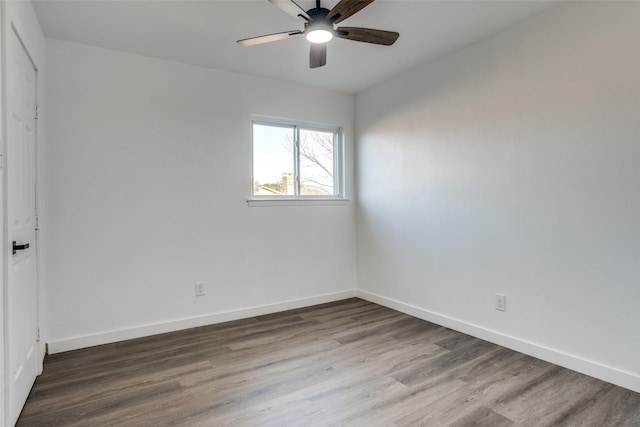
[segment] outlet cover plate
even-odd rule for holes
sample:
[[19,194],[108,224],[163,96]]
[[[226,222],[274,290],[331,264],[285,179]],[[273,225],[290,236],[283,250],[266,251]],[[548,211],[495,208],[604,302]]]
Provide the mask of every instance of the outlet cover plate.
[[205,295],[204,282],[196,282],[195,285],[195,295],[198,296],[203,296]]

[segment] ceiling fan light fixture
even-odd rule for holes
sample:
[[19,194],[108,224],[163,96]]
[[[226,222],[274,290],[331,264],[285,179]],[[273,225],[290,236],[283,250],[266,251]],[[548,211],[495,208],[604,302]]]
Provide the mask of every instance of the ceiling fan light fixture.
[[306,33],[306,39],[312,43],[326,43],[330,41],[333,37],[333,33],[326,29],[315,29]]

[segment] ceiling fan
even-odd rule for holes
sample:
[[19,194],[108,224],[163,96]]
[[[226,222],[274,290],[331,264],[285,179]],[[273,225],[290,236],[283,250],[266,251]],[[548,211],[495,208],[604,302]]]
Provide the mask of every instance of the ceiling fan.
[[311,44],[310,55],[310,68],[322,67],[326,64],[327,42],[334,37],[363,42],[389,46],[395,43],[400,33],[375,29],[352,27],[335,27],[335,25],[355,14],[375,0],[340,0],[332,10],[321,7],[320,0],[316,0],[316,7],[306,11],[292,0],[268,0],[286,13],[304,21],[304,30],[295,30],[271,34],[239,40],[238,43],[243,46],[249,46],[296,37],[304,35]]

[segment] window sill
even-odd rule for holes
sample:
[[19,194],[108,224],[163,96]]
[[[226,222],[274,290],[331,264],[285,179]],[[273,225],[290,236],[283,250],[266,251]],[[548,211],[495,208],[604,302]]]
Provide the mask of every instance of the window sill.
[[331,206],[346,205],[351,201],[348,199],[323,199],[319,198],[315,199],[288,199],[284,198],[280,199],[263,199],[250,199],[246,201],[249,207],[271,207],[294,206]]

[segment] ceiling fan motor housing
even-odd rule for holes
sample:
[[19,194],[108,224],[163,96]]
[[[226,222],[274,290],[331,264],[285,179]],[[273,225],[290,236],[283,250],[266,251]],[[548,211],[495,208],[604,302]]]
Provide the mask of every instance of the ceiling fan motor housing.
[[307,13],[312,21],[305,23],[305,32],[308,30],[312,30],[317,27],[321,27],[328,30],[333,31],[333,22],[325,17],[329,14],[330,10],[323,8],[315,8],[307,11]]
[[330,10],[329,9],[318,7],[320,8],[314,8],[307,11],[307,13],[312,20],[326,20],[326,16],[329,14]]
[[326,8],[316,7],[318,8],[311,9],[306,12],[309,15],[310,21],[305,23],[305,28],[303,32],[306,36],[307,40],[313,43],[325,43],[333,38],[335,33],[332,21],[326,18],[330,11]]

